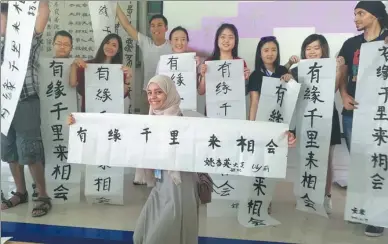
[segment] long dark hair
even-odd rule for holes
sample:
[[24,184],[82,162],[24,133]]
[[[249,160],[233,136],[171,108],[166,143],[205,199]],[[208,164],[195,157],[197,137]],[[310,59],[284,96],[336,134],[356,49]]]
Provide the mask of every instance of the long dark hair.
[[220,58],[220,49],[218,45],[218,40],[222,32],[226,29],[228,29],[233,32],[233,33],[235,37],[235,45],[232,50],[232,54],[233,58],[237,58],[238,56],[238,50],[239,40],[238,31],[236,27],[233,24],[225,23],[221,25],[216,32],[214,43],[214,49],[211,58],[213,60],[219,60]]
[[182,31],[186,34],[187,42],[189,42],[189,37],[188,32],[184,27],[180,26],[177,26],[179,27],[175,27],[174,30],[173,28],[169,35],[169,40],[171,41],[173,33],[177,31]]
[[274,62],[274,66],[275,70],[280,66],[280,49],[278,41],[277,42],[276,37],[272,36],[268,36],[266,37],[262,37],[257,46],[256,52],[255,63],[255,70],[257,71],[266,70],[261,54],[261,50],[266,43],[272,42],[276,45],[277,49],[277,56]]
[[322,57],[320,58],[329,58],[330,56],[330,51],[329,46],[327,40],[323,35],[317,34],[311,34],[306,38],[302,44],[301,51],[301,56],[300,54],[301,59],[306,59],[305,51],[306,51],[307,46],[316,41],[319,41],[321,49],[322,49]]
[[115,39],[118,41],[119,47],[118,45],[118,50],[115,56],[112,57],[111,64],[122,64],[123,62],[123,47],[122,40],[120,36],[114,33],[111,33],[106,36],[101,43],[99,48],[97,51],[94,59],[90,60],[90,63],[103,63],[105,60],[106,56],[104,52],[104,45],[108,42],[113,39]]

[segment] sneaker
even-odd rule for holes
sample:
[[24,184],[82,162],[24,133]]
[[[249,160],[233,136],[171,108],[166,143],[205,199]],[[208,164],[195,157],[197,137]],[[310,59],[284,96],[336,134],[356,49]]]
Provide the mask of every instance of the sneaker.
[[331,196],[327,195],[324,198],[324,207],[327,213],[327,214],[331,214],[332,212],[332,205]]
[[365,235],[369,237],[378,237],[383,235],[384,229],[383,227],[379,227],[368,225],[365,230]]

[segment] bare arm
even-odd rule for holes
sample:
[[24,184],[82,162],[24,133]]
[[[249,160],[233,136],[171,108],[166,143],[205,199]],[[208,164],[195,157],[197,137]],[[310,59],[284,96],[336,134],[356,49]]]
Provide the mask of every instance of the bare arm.
[[78,85],[77,76],[77,68],[78,68],[76,64],[74,63],[72,63],[70,69],[69,81],[69,85],[72,87],[76,87]]
[[199,77],[198,92],[199,95],[204,95],[206,92],[206,86],[205,77],[200,75]]
[[260,95],[259,92],[255,91],[250,91],[250,104],[249,115],[248,119],[255,122],[256,118],[258,107]]
[[46,26],[47,25],[50,13],[49,5],[47,0],[42,0],[41,2],[40,0],[39,6],[38,13],[35,24],[35,31],[38,35],[39,34],[43,33]]
[[138,31],[132,26],[127,17],[122,10],[119,4],[120,3],[117,3],[116,14],[117,17],[121,26],[123,27],[128,34],[133,40],[138,41]]
[[292,65],[289,60],[285,65],[284,63],[284,67],[288,70],[290,70],[290,69]]
[[347,81],[346,80],[347,75],[348,67],[347,65],[342,65],[338,70],[336,76],[336,90],[339,90],[341,95],[342,96],[347,94],[346,85]]

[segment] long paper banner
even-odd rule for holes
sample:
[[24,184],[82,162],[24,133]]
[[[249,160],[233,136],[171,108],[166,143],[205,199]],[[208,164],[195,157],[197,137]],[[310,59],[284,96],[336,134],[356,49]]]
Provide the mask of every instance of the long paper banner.
[[285,178],[288,148],[287,138],[285,132],[289,129],[287,124],[233,120],[186,117],[108,114],[94,114],[74,113],[76,123],[70,127],[69,138],[69,149],[68,162],[80,164],[143,168],[222,174],[226,174],[278,178]]
[[351,149],[351,160],[345,212],[345,220],[388,228],[388,151],[388,76],[386,72],[388,60],[388,47],[384,45],[384,41],[362,44],[360,55],[360,62],[357,81],[356,100],[359,104],[358,108],[354,111],[352,140]]
[[27,69],[32,39],[39,3],[38,1],[11,1],[8,3],[10,7],[8,15],[7,28],[4,55],[4,60],[1,69],[1,85],[2,89],[1,106],[1,132],[6,136],[12,122],[23,86]]

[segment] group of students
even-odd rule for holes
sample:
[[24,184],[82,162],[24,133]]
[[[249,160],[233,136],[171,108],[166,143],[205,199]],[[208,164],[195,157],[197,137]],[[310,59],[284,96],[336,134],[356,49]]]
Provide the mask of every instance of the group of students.
[[[198,210],[199,206],[198,175],[194,173],[137,169],[134,184],[150,184],[153,189],[139,217],[134,236],[134,243],[139,244],[167,243],[176,244],[189,244],[198,242]],[[169,33],[169,40],[165,39],[168,28],[167,19],[162,15],[153,16],[150,21],[151,38],[139,33],[131,24],[118,5],[116,13],[121,25],[133,40],[137,41],[142,52],[144,63],[144,90],[149,106],[149,115],[183,116],[180,107],[180,97],[174,84],[170,77],[155,74],[160,56],[174,53],[193,52],[207,60],[226,60],[239,59],[238,52],[239,37],[236,27],[232,24],[222,24],[216,32],[213,53],[208,55],[189,48],[189,36],[187,30],[182,27],[176,27]],[[34,207],[33,216],[42,216],[51,209],[51,203],[45,188],[43,147],[40,136],[40,115],[26,110],[26,104],[31,107],[37,99],[39,103],[38,91],[31,84],[39,84],[37,76],[28,76],[28,70],[24,86],[31,87],[29,92],[23,90],[8,136],[2,135],[2,160],[9,163],[17,190],[10,199],[2,199],[2,210],[9,208],[28,201],[28,196],[23,173],[23,165],[28,165],[37,189],[37,206]],[[337,56],[336,90],[340,91],[344,106],[342,114],[345,138],[349,151],[350,147],[353,112],[358,103],[354,100],[359,60],[359,53],[362,43],[388,39],[388,16],[382,1],[362,1],[357,4],[354,11],[357,30],[364,33],[346,40]],[[256,49],[255,69],[251,74],[244,61],[244,73],[250,98],[249,120],[255,120],[259,101],[263,77],[281,78],[285,81],[298,78],[298,70],[289,68],[301,59],[330,58],[329,44],[323,35],[313,34],[304,39],[299,57],[293,55],[284,66],[280,64],[280,48],[275,36],[262,37]],[[122,42],[120,36],[110,33],[102,42],[94,59],[87,61],[76,58],[72,64],[69,83],[83,96],[82,110],[84,113],[85,105],[84,99],[85,91],[84,70],[88,63],[107,63],[122,64]],[[333,104],[333,121],[325,197],[326,212],[331,213],[331,191],[333,146],[341,143],[338,111]],[[64,30],[56,33],[53,43],[57,58],[69,57],[72,45],[72,36]],[[33,45],[39,45],[39,40],[46,24],[49,13],[47,1],[41,1],[34,34]],[[198,94],[203,95],[206,91],[206,64],[198,62]],[[123,66],[123,84],[125,88],[123,97],[127,97],[132,73],[130,68]],[[374,226],[367,226],[365,234],[369,236],[380,236],[385,229]],[[39,126],[34,128],[28,127],[20,121],[23,112],[31,116],[28,121],[35,120]],[[39,54],[31,53],[28,69],[31,73],[36,74],[35,67]],[[289,146],[295,145],[296,139],[294,133],[288,133]],[[1,8],[2,23],[6,15],[6,6],[2,3]],[[29,147],[31,153],[27,155],[20,147]],[[75,123],[74,118],[69,116],[69,124]],[[2,25],[1,34],[5,34],[5,29]],[[31,138],[31,132],[35,133]]]

